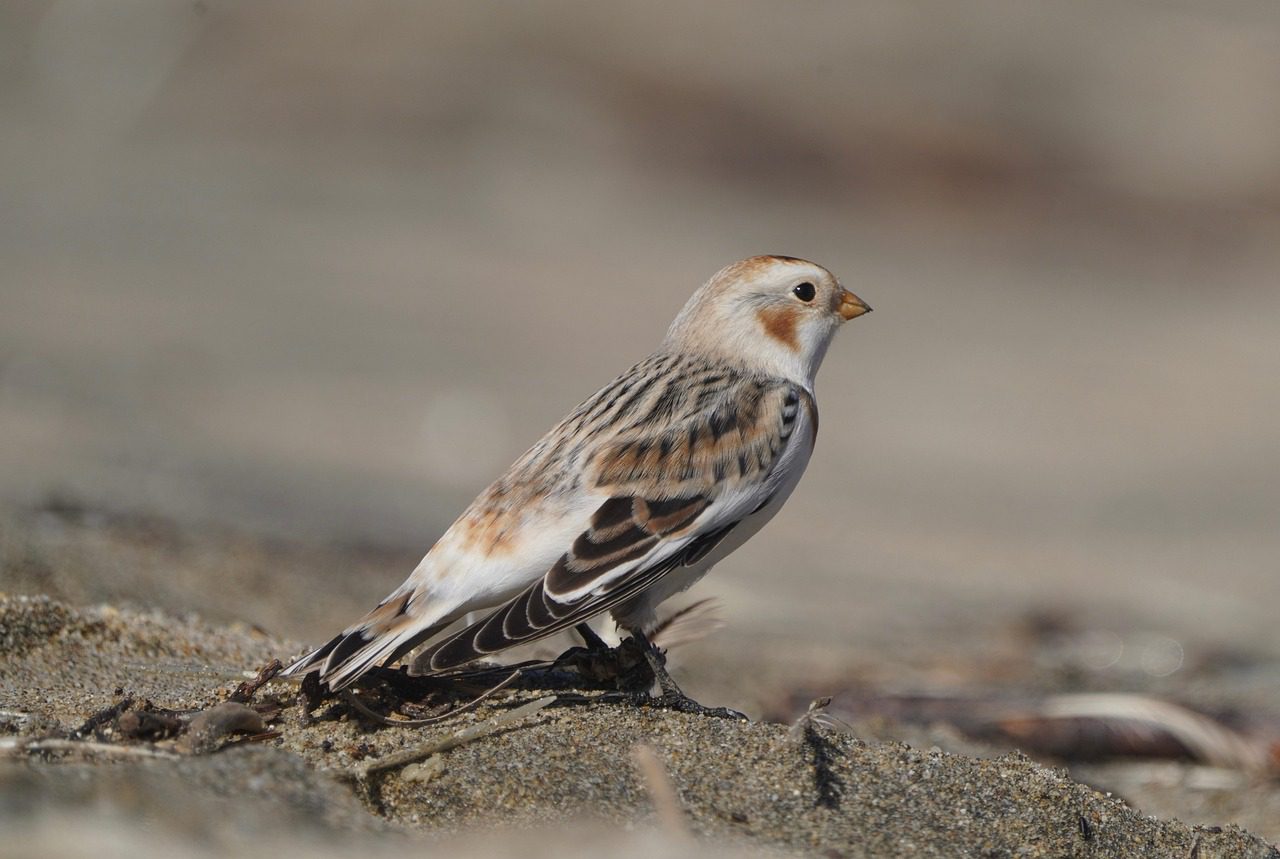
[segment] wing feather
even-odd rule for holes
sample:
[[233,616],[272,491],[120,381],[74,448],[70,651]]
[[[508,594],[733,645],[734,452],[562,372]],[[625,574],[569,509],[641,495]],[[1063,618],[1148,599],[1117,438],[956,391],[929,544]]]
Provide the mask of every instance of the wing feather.
[[773,491],[772,470],[790,439],[802,400],[809,393],[786,382],[739,378],[711,398],[701,391],[694,399],[701,408],[657,435],[651,426],[644,436],[622,435],[603,446],[593,463],[596,487],[612,492],[592,514],[589,525],[542,578],[479,620],[431,646],[414,661],[418,671],[445,671],[500,651],[553,634],[636,597],[674,569],[699,562],[746,516],[762,508]]
[[446,671],[517,645],[534,641],[572,627],[602,612],[615,607],[638,595],[676,567],[696,563],[731,531],[736,522],[692,542],[683,555],[625,578],[606,591],[568,603],[557,603],[547,596],[543,580],[537,581],[520,594],[484,618],[438,642],[417,658],[415,665],[434,671]]
[[[536,581],[476,622],[428,647],[414,662],[416,670],[441,671],[559,631],[635,598],[678,567],[696,565],[745,517],[762,508],[781,481],[777,468],[802,411],[816,430],[816,416],[810,392],[784,380],[760,377],[660,354],[637,365],[585,403],[529,451],[473,505],[477,533],[503,517],[517,517],[544,494],[575,496],[572,504],[597,499],[588,524]],[[435,613],[409,610],[410,597],[419,591],[403,587],[360,622],[288,668],[290,675],[319,669],[322,681],[335,690],[350,684],[373,666],[390,663],[435,636],[465,609],[462,601]],[[489,542],[497,546],[506,532],[499,531]]]

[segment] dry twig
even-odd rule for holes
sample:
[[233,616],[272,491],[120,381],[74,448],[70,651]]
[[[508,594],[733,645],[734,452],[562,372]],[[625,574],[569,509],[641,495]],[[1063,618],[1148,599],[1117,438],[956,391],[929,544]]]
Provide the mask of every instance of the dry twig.
[[539,711],[555,701],[555,696],[548,696],[527,703],[510,711],[502,713],[488,720],[459,730],[410,749],[385,756],[353,771],[350,775],[359,780],[363,780],[374,774],[406,765],[428,757],[434,754],[449,750],[492,734],[505,727]]
[[243,682],[233,691],[228,700],[235,703],[248,704],[260,688],[270,681],[283,670],[283,664],[277,659],[273,659],[261,668],[253,679]]
[[56,752],[69,752],[87,755],[99,754],[117,757],[134,757],[160,759],[179,759],[179,755],[155,749],[149,746],[112,744],[90,741],[51,738],[39,739],[5,738],[0,740],[0,756],[19,757],[35,753]]

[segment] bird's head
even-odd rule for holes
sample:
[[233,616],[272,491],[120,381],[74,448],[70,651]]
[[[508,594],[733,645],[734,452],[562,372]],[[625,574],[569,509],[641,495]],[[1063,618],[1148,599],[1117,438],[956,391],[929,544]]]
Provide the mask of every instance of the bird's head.
[[708,353],[810,386],[833,335],[844,322],[871,311],[871,307],[841,285],[831,272],[819,265],[793,257],[767,255],[752,257],[721,269],[691,297],[669,329],[666,342],[671,348]]

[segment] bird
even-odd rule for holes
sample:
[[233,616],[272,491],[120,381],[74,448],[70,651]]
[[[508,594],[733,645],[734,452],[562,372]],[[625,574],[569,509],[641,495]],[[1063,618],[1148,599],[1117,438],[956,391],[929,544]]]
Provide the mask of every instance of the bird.
[[[672,322],[659,348],[582,402],[522,455],[463,511],[400,586],[358,621],[284,669],[287,677],[314,673],[332,693],[346,688],[375,668],[393,664],[420,647],[410,674],[440,674],[572,627],[599,644],[586,622],[606,611],[640,645],[665,695],[689,702],[664,668],[665,660],[646,636],[657,624],[656,606],[690,586],[769,522],[792,493],[809,461],[819,429],[814,379],[838,327],[872,309],[823,266],[790,256],[760,255],[725,266],[696,290]],[[470,620],[454,632],[446,629],[463,617]]]

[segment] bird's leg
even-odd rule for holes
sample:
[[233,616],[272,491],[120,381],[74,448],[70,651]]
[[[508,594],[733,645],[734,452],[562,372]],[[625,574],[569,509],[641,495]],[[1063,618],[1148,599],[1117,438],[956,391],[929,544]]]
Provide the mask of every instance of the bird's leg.
[[637,629],[632,631],[632,636],[639,646],[647,662],[662,693],[662,698],[682,699],[692,701],[680,689],[665,667],[666,659],[665,653],[652,643],[645,634]]
[[554,668],[568,668],[590,683],[616,685],[628,673],[634,662],[627,663],[623,657],[622,648],[610,647],[586,622],[575,625],[574,629],[583,640],[586,646],[573,646],[560,655],[550,667]]
[[684,693],[667,671],[665,654],[640,630],[631,630],[632,637],[640,647],[661,691],[661,695],[655,698],[651,697],[646,701],[646,705],[701,715],[745,721],[749,720],[743,713],[727,708],[708,708],[695,701]]
[[594,630],[586,621],[575,625],[575,630],[582,639],[588,651],[607,651],[612,649],[607,644]]

